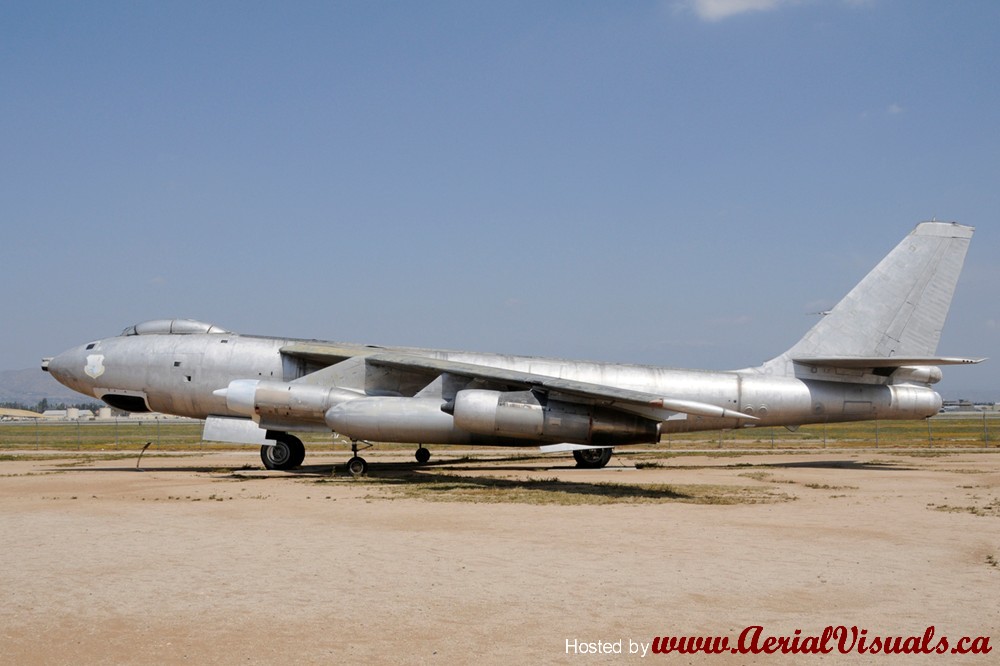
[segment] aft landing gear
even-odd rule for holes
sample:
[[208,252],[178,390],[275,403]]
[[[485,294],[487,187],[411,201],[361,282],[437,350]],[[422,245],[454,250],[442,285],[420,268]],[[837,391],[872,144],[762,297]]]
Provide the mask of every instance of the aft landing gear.
[[592,469],[603,468],[610,461],[612,454],[612,448],[596,448],[594,449],[582,449],[573,451],[573,455],[577,463],[577,467]]
[[271,470],[289,470],[299,467],[305,458],[305,450],[302,441],[296,437],[285,433],[280,433],[275,439],[275,444],[262,446],[260,451],[261,459],[265,468]]
[[415,455],[416,461],[420,464],[424,464],[428,462],[431,456],[430,452],[426,447],[421,446],[416,450]]

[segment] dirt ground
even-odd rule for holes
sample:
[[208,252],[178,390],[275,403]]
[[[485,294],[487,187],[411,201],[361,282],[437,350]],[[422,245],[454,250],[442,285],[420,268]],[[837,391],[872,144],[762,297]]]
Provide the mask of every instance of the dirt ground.
[[[347,460],[342,453],[319,453],[298,473],[264,472],[254,451],[153,455],[127,458],[24,454],[0,459],[0,663],[626,663],[997,663],[1000,645],[984,656],[756,655],[652,654],[652,639],[669,636],[727,636],[733,646],[746,627],[760,624],[764,636],[820,635],[826,626],[857,626],[870,636],[921,636],[933,625],[935,639],[985,636],[1000,644],[1000,454],[985,452],[894,452],[878,451],[617,457],[603,470],[576,470],[571,459],[437,449],[431,466],[416,468],[409,454],[369,452],[370,477],[350,480],[331,466]],[[581,649],[619,649],[624,653],[580,653]]]

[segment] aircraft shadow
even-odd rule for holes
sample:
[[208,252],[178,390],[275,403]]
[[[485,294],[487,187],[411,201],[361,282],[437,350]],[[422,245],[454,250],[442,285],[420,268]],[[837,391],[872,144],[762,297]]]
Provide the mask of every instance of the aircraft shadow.
[[661,464],[656,467],[662,470],[708,470],[713,469],[722,470],[787,469],[834,469],[872,471],[913,471],[919,468],[886,462],[866,462],[854,460],[836,460],[765,463],[739,463],[719,465],[707,465],[703,463],[691,464],[685,464],[675,460],[666,465]]
[[[416,497],[434,498],[462,492],[470,497],[470,501],[489,501],[489,493],[520,496],[522,501],[571,504],[580,501],[672,501],[692,502],[700,500],[696,496],[666,485],[643,485],[608,482],[586,482],[551,477],[514,479],[485,474],[453,474],[439,469],[448,467],[441,461],[436,470],[429,464],[407,463],[380,463],[370,464],[368,473],[357,481],[375,488],[399,489]],[[116,472],[196,473],[212,475],[215,479],[267,481],[280,482],[284,480],[308,478],[316,482],[353,483],[343,465],[311,465],[287,472],[273,472],[260,469],[237,469],[221,466],[174,466],[163,467],[91,467],[51,468],[50,472]],[[464,472],[493,472],[510,470],[544,472],[552,468],[489,466],[455,468]]]
[[[463,493],[482,494],[495,492],[504,494],[508,499],[511,494],[544,494],[551,498],[565,497],[568,503],[572,503],[571,497],[616,499],[625,500],[664,500],[695,501],[695,496],[665,485],[643,485],[607,482],[585,482],[554,478],[511,479],[488,475],[471,475],[436,472],[414,467],[401,471],[394,471],[385,467],[380,467],[373,473],[370,467],[366,479],[380,487],[401,488],[415,492],[417,496],[442,496]],[[504,468],[491,467],[486,469],[491,471]],[[534,467],[533,471],[546,471]]]
[[876,463],[853,460],[835,461],[807,461],[780,463],[768,463],[759,465],[759,467],[781,468],[822,469],[835,469],[877,471],[913,471],[918,468],[883,462]]

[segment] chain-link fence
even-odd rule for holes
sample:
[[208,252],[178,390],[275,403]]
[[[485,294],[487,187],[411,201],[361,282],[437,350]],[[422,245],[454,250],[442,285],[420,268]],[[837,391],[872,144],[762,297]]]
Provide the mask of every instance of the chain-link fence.
[[[659,445],[671,449],[808,449],[821,448],[962,447],[975,448],[1000,446],[1000,412],[942,414],[926,421],[872,421],[844,424],[821,424],[804,426],[794,431],[780,427],[753,428],[664,435]],[[61,421],[42,419],[0,422],[0,450],[137,450],[149,443],[166,450],[225,448],[233,445],[203,442],[201,438],[203,423],[195,420],[118,418],[113,420]],[[328,434],[314,433],[301,437],[311,447],[341,445],[345,442]]]

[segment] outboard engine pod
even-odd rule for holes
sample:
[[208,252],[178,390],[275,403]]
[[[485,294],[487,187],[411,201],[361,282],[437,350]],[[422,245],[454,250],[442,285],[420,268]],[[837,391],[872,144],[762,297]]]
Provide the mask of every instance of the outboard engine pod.
[[601,445],[611,445],[656,442],[659,438],[659,422],[654,420],[616,410],[548,399],[544,404],[532,391],[510,392],[470,389],[457,392],[454,405],[448,405],[454,416],[455,427],[477,434],[546,441]]
[[924,384],[928,385],[937,383],[942,379],[943,375],[941,369],[936,366],[901,366],[892,373],[891,378],[893,384],[902,384],[907,383]]

